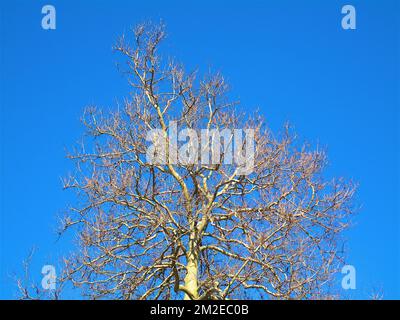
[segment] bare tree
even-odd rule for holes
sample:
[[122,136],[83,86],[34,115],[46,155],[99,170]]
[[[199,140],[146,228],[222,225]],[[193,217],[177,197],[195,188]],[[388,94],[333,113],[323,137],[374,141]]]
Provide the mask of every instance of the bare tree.
[[[138,299],[228,299],[245,298],[284,299],[325,298],[333,275],[341,264],[343,255],[341,233],[348,224],[354,186],[341,180],[325,181],[321,173],[327,161],[324,152],[298,144],[288,128],[281,134],[273,136],[262,117],[236,112],[240,109],[227,98],[227,86],[221,74],[209,75],[198,81],[196,72],[186,73],[180,64],[161,59],[157,49],[166,36],[163,25],[142,24],[135,28],[131,41],[121,38],[115,47],[126,63],[124,70],[132,90],[131,95],[118,110],[105,113],[95,108],[88,108],[83,119],[88,134],[83,145],[69,156],[76,162],[76,172],[66,179],[65,187],[77,190],[79,203],[64,220],[63,229],[73,228],[79,237],[77,252],[67,259],[63,281],[69,280],[91,298]],[[157,129],[162,133],[152,143],[170,145],[171,123],[198,132],[205,128],[214,134],[227,129],[250,128],[254,130],[254,154],[251,172],[241,173],[240,166],[224,161],[233,142],[233,134],[229,135],[223,150],[210,161],[200,161],[200,155],[196,154],[193,162],[171,161],[172,148],[163,149],[165,161],[148,161],[148,132]],[[249,144],[247,139],[240,144],[238,156]],[[160,156],[161,148],[152,150]]]

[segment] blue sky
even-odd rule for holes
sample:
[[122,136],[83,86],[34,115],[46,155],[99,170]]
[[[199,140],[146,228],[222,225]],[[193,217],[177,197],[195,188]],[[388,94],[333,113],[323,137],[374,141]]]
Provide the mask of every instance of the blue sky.
[[[95,104],[101,107],[112,107],[128,93],[129,88],[115,66],[116,58],[111,49],[118,36],[138,22],[163,19],[167,26],[169,37],[162,50],[191,68],[220,70],[231,84],[231,95],[240,99],[243,106],[249,110],[259,108],[275,131],[288,120],[301,138],[326,147],[330,161],[327,174],[331,176],[343,176],[360,184],[356,202],[362,207],[354,219],[354,225],[346,234],[348,241],[348,263],[355,266],[357,273],[357,289],[342,294],[357,298],[366,298],[375,290],[384,291],[384,298],[400,298],[399,152],[399,96],[400,92],[399,45],[399,7],[396,0],[388,1],[310,1],[208,1],[82,1],[72,0],[26,1],[19,0],[0,2],[1,25],[0,42],[0,160],[0,298],[15,298],[15,286],[11,275],[21,272],[21,263],[34,245],[37,249],[30,272],[40,279],[40,269],[45,264],[56,264],[60,256],[70,250],[71,235],[58,241],[55,232],[58,216],[75,197],[61,189],[61,179],[72,168],[65,156],[65,149],[73,146],[83,132],[79,120],[85,106]],[[46,4],[53,4],[57,11],[57,30],[41,29],[41,7]],[[341,7],[346,4],[353,4],[357,13],[357,30],[341,29]]]

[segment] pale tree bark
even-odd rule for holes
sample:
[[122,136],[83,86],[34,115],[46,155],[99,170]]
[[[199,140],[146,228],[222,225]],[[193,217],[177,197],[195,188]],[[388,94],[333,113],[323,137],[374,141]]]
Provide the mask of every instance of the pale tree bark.
[[189,242],[189,248],[187,256],[186,275],[184,280],[184,284],[190,294],[185,294],[185,300],[192,300],[192,299],[196,300],[199,298],[198,289],[198,278],[199,248],[196,232],[192,231]]

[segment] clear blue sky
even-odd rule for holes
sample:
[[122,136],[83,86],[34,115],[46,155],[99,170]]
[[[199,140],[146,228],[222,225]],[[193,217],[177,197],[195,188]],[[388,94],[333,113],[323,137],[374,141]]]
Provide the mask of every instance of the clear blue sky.
[[[33,245],[38,248],[32,267],[32,274],[39,278],[42,264],[57,264],[59,257],[70,249],[70,236],[57,242],[55,232],[57,217],[75,197],[62,189],[60,180],[72,166],[65,158],[65,148],[73,146],[83,132],[79,120],[83,109],[87,104],[109,107],[128,93],[128,87],[115,66],[116,57],[110,49],[118,35],[137,23],[148,19],[165,21],[170,35],[163,49],[191,68],[199,66],[205,72],[209,67],[222,71],[232,85],[232,96],[239,97],[246,109],[259,108],[276,131],[286,121],[290,121],[303,139],[326,146],[330,160],[328,175],[352,178],[360,184],[357,201],[362,207],[354,220],[355,224],[346,235],[348,239],[348,263],[354,265],[357,271],[357,289],[344,295],[365,299],[373,290],[382,289],[386,298],[400,298],[399,155],[399,36],[399,5],[395,1],[338,1],[334,0],[272,1],[82,1],[73,0],[25,1],[0,1],[1,20],[0,103],[1,134],[0,215],[0,298],[15,298],[15,286],[11,278],[13,272],[21,272],[21,263]],[[57,30],[47,32],[41,28],[41,7],[46,4],[55,5],[57,12]],[[341,27],[341,7],[346,4],[354,5],[357,11],[357,29],[344,31]]]

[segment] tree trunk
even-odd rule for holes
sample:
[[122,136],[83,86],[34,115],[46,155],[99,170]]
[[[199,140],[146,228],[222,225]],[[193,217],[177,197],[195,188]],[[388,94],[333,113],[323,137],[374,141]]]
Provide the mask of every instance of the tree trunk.
[[184,280],[184,284],[187,290],[190,292],[191,296],[185,293],[184,299],[187,300],[198,299],[199,295],[198,290],[198,267],[199,249],[197,244],[195,232],[190,236],[189,245],[189,251],[187,257],[187,261],[186,270],[187,272]]

